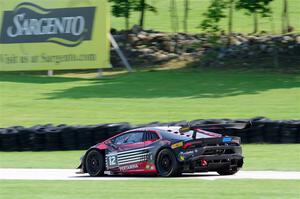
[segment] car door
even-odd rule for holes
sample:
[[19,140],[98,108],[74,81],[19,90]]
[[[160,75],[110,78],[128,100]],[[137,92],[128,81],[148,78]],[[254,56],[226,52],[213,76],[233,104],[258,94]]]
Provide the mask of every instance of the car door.
[[110,153],[107,154],[107,166],[109,169],[121,167],[126,165],[135,164],[136,164],[145,160],[145,156],[146,154],[145,150],[144,137],[144,132],[142,131],[134,131],[136,132],[131,132],[123,134],[111,140],[112,145],[113,145],[115,150],[114,150]]

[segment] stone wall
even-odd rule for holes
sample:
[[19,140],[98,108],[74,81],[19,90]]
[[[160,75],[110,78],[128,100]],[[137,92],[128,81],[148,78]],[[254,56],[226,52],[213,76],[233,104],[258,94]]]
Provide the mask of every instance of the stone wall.
[[[136,25],[132,30],[120,32],[116,31],[111,31],[121,48],[128,58],[130,63],[135,66],[151,66],[164,63],[173,60],[191,60],[198,61],[207,66],[224,63],[228,60],[239,58],[247,64],[247,60],[260,59],[265,60],[265,57],[289,59],[293,63],[300,63],[300,35],[294,34],[277,36],[279,35],[260,35],[260,36],[237,34],[233,34],[230,39],[224,35],[218,38],[212,37],[206,34],[166,33],[158,32],[150,30],[146,31],[141,29]],[[120,60],[114,51],[112,49],[112,63],[115,67],[122,66]]]

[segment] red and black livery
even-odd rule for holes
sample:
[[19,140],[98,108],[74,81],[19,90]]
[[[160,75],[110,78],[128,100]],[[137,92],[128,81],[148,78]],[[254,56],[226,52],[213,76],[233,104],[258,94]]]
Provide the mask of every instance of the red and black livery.
[[132,174],[139,175],[157,175],[165,177],[178,176],[184,173],[216,171],[221,175],[234,175],[243,165],[243,159],[241,146],[239,137],[226,136],[208,131],[202,129],[224,129],[226,134],[226,129],[235,128],[239,129],[246,128],[248,124],[240,123],[238,124],[232,124],[189,126],[185,127],[179,126],[171,126],[147,127],[135,129],[121,133],[102,142],[90,148],[82,158],[80,168],[82,173],[89,173],[90,176],[101,176],[105,174],[123,174],[128,175]]

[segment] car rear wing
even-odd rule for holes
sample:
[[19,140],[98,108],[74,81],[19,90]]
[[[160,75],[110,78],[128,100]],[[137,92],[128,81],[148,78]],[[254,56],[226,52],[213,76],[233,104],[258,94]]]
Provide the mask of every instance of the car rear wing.
[[193,136],[194,140],[196,136],[196,131],[197,129],[214,130],[218,130],[235,129],[240,130],[250,128],[252,125],[251,121],[247,122],[241,122],[233,123],[215,124],[199,124],[182,126],[179,131],[181,132],[179,133],[184,133],[193,130],[194,132]]

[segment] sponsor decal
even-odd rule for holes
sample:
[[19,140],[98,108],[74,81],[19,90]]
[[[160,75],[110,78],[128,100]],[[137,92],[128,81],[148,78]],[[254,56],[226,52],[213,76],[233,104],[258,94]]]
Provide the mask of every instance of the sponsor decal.
[[172,145],[171,146],[172,149],[179,148],[177,147],[182,147],[183,146],[183,142],[180,142],[176,143]]
[[181,127],[179,130],[179,132],[183,133],[187,132],[191,130],[190,127]]
[[46,9],[33,3],[27,2],[19,3],[13,10],[4,11],[0,39],[0,43],[4,44],[23,43],[35,43],[50,42],[69,47],[74,47],[79,45],[86,40],[91,40],[92,36],[94,18],[96,7],[84,7],[64,8]]
[[145,168],[147,170],[155,170],[155,166],[153,165],[147,164]]
[[183,153],[180,153],[178,156],[180,161],[184,161],[185,159],[185,157]]
[[232,141],[232,138],[230,137],[224,137],[223,140],[224,143],[227,143]]
[[187,158],[189,158],[189,157],[194,155],[194,151],[189,151],[185,152],[180,152],[178,156],[179,160],[183,161]]
[[136,164],[132,164],[132,165],[123,166],[119,167],[120,171],[125,171],[139,168],[140,167]]
[[119,152],[114,152],[110,154],[107,154],[107,160],[106,158],[107,166],[110,167],[121,166],[136,163],[143,162],[148,160],[149,158],[149,153],[148,149],[152,148],[150,147],[145,147],[147,148],[143,148],[130,150]]

